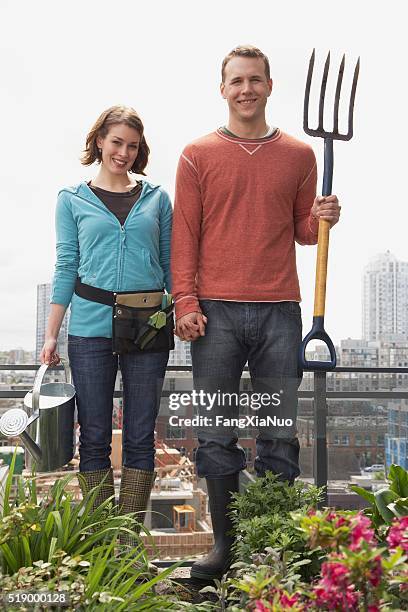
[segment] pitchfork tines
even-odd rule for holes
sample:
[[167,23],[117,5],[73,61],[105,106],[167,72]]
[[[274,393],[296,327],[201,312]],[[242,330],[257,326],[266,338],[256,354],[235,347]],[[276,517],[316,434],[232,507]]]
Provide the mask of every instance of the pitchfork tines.
[[345,64],[345,55],[343,55],[338,73],[334,104],[333,132],[325,131],[323,126],[324,118],[324,108],[326,87],[330,64],[330,50],[327,56],[323,72],[319,102],[319,114],[318,125],[316,129],[310,128],[308,120],[310,91],[312,80],[315,57],[315,50],[313,50],[310,60],[307,78],[304,102],[304,130],[308,135],[332,139],[333,140],[342,140],[347,141],[351,139],[353,135],[353,113],[356,90],[360,64],[360,58],[358,58],[355,68],[350,97],[348,120],[348,129],[347,134],[343,134],[339,133],[338,126],[339,104]]

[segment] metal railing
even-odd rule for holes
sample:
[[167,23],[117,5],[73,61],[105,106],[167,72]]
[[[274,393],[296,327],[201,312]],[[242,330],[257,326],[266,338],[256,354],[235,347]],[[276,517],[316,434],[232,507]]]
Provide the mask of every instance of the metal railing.
[[[327,391],[327,372],[313,372],[313,390],[299,390],[298,395],[299,399],[309,399],[313,400],[314,439],[313,444],[313,475],[315,484],[320,487],[325,487],[326,495],[321,504],[322,506],[327,505],[328,461],[327,444],[327,434],[328,400],[339,399],[386,399],[390,400],[403,399],[408,399],[408,390],[398,391]],[[346,373],[397,374],[408,374],[408,367],[390,368],[364,367],[337,367],[328,374]],[[36,371],[40,366],[36,364],[0,364],[0,371]],[[27,390],[8,390],[0,392],[0,399],[24,398]],[[167,373],[176,372],[192,372],[192,366],[168,366]],[[115,391],[114,397],[122,397],[121,391]],[[63,370],[63,366],[57,366],[49,369],[56,370]]]

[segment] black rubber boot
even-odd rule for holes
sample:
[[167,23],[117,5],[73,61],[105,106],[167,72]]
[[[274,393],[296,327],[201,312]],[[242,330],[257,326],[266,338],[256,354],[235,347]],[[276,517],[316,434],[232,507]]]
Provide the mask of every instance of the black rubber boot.
[[191,577],[197,579],[210,581],[215,578],[220,578],[230,567],[232,560],[231,548],[235,538],[229,532],[233,529],[233,524],[229,514],[230,511],[228,507],[232,500],[231,493],[239,491],[239,471],[235,474],[214,479],[206,479],[214,537],[214,546],[210,553],[204,558],[194,563],[191,569]]

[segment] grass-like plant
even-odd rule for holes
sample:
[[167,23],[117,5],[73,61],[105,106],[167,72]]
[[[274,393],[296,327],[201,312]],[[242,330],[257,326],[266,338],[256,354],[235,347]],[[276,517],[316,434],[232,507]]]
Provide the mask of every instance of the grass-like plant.
[[69,483],[76,474],[68,474],[54,483],[44,499],[38,500],[35,475],[27,479],[18,477],[16,498],[12,501],[10,496],[15,464],[16,454],[12,460],[5,486],[0,526],[0,551],[2,572],[8,574],[13,573],[23,566],[30,566],[34,561],[42,560],[50,562],[56,549],[63,550],[69,556],[81,555],[90,551],[95,547],[121,532],[132,533],[137,521],[137,517],[130,515],[119,516],[114,510],[113,499],[108,499],[94,509],[93,505],[98,492],[97,486],[78,503],[74,502],[72,493],[66,490]]

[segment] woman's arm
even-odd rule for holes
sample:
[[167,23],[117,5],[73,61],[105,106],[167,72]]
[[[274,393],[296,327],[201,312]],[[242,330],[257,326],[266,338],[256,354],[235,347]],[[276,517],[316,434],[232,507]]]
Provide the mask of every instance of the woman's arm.
[[40,354],[40,359],[41,363],[45,363],[48,365],[52,364],[56,365],[61,360],[56,350],[58,336],[60,329],[67,307],[60,304],[56,304],[52,303],[50,310],[45,337],[45,342]]
[[57,255],[52,289],[50,310],[45,337],[45,342],[39,357],[42,363],[55,364],[59,362],[60,358],[56,350],[58,336],[65,313],[73,295],[79,262],[79,250],[77,226],[72,213],[69,197],[63,190],[59,193],[56,210],[56,249]]

